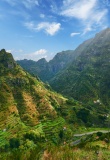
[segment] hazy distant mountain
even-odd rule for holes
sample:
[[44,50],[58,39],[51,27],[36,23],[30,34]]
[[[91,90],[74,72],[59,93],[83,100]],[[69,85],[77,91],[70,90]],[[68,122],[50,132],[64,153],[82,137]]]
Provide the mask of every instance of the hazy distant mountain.
[[92,102],[98,100],[96,99],[100,99],[101,103],[108,107],[110,103],[110,29],[108,28],[99,33],[93,38],[81,44],[74,52],[75,53],[79,54],[79,57],[75,60],[73,60],[70,66],[63,71],[59,73],[56,77],[54,77],[50,84],[57,91],[63,94],[74,98],[81,101],[86,102],[90,101]]
[[74,51],[70,50],[66,51],[63,51],[59,53],[57,53],[53,59],[48,62],[43,58],[37,61],[37,62],[30,60],[25,60],[27,59],[22,60],[18,60],[17,63],[21,65],[23,68],[29,72],[35,74],[33,75],[38,75],[42,81],[46,82],[47,81],[49,82],[57,73],[65,68],[71,63],[73,59],[77,57],[77,54],[74,54]]

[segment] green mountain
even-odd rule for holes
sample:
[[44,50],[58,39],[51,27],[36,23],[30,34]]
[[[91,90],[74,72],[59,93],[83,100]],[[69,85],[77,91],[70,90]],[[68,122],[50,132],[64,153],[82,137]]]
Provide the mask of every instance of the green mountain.
[[[0,52],[0,160],[25,160],[30,160],[41,159],[46,156],[47,149],[52,151],[51,155],[54,151],[54,147],[57,147],[65,143],[70,143],[70,141],[73,141],[74,133],[81,130],[85,130],[85,126],[103,127],[108,125],[107,112],[106,108],[100,107],[98,103],[94,110],[77,101],[73,99],[69,99],[65,98],[61,95],[51,90],[50,86],[45,84],[40,81],[38,77],[33,77],[28,73],[21,68],[14,60],[11,54],[2,49]],[[108,137],[108,134],[104,136],[102,137]],[[86,141],[90,140],[89,136]],[[81,142],[84,140],[82,138]],[[64,152],[62,149],[62,153]]]
[[25,60],[27,59],[22,60],[18,60],[17,63],[26,70],[30,73],[35,75],[39,77],[42,81],[47,82],[48,82],[60,71],[67,67],[70,63],[74,59],[77,57],[77,54],[74,54],[74,51],[70,50],[66,51],[63,51],[59,53],[57,53],[53,59],[48,62],[43,58],[37,61],[37,62],[30,60]]
[[16,119],[20,119],[18,120],[25,125],[32,126],[34,126],[40,123],[49,119],[55,119],[60,116],[58,115],[60,114],[56,111],[60,109],[61,105],[66,104],[67,99],[56,93],[46,88],[50,88],[47,86],[38,79],[35,78],[37,77],[32,77],[30,74],[25,71],[18,65],[17,65],[12,56],[9,52],[8,54],[4,49],[0,51],[0,89],[1,87],[0,94],[0,119],[1,129],[8,128],[14,122],[16,127],[17,123]]
[[[40,151],[50,144],[56,145],[61,143],[62,141],[70,139],[72,135],[73,131],[72,126],[73,122],[77,124],[85,123],[81,119],[79,120],[73,108],[81,108],[81,104],[78,102],[73,100],[71,101],[56,93],[51,91],[50,87],[39,80],[39,78],[33,77],[28,73],[21,68],[14,60],[11,54],[6,52],[4,48],[0,52],[0,159],[4,160],[27,159],[33,156],[34,150]],[[65,134],[63,131],[64,125],[68,128]],[[26,154],[26,158],[21,156],[25,156]]]
[[74,52],[79,52],[79,57],[70,64],[70,66],[63,71],[56,75],[56,76],[50,83],[53,88],[57,91],[67,96],[72,97],[83,102],[90,103],[96,105],[97,103],[97,99],[100,104],[100,105],[104,105],[108,108],[109,108],[110,100],[110,71],[109,73],[110,67],[110,29],[108,28],[95,35],[97,36],[94,37],[94,38],[87,41],[80,45]]

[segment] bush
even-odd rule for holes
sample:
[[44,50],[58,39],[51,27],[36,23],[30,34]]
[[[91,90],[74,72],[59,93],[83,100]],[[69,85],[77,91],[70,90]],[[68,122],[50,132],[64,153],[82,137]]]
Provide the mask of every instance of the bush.
[[74,99],[71,98],[69,99],[65,102],[69,105],[75,105],[76,104],[74,100]]
[[20,140],[17,138],[11,138],[9,142],[10,146],[10,148],[13,148],[11,149],[15,148],[19,148],[20,144]]
[[44,138],[40,133],[36,131],[31,130],[24,135],[25,139],[28,139],[34,142],[40,141],[40,140]]
[[103,133],[101,132],[97,132],[97,136],[99,137],[103,135]]

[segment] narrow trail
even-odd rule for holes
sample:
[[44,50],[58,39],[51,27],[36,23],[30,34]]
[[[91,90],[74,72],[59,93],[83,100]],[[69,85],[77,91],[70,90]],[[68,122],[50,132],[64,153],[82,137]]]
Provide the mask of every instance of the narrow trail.
[[110,133],[110,131],[104,130],[97,130],[99,131],[86,132],[87,133],[78,134],[74,134],[74,137],[80,137],[85,135],[89,135],[99,132],[106,133]]
[[[104,130],[97,130],[99,131],[85,132],[87,133],[78,134],[74,134],[74,137],[80,137],[88,135],[92,135],[92,134],[100,132],[105,133],[110,133],[110,131]],[[71,146],[79,144],[81,141],[81,139],[79,139],[75,141],[70,143]]]

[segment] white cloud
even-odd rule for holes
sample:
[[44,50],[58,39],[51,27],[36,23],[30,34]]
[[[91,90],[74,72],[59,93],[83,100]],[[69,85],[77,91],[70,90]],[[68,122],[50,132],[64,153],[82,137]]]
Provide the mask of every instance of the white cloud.
[[98,25],[99,28],[99,26],[102,27],[106,20],[107,10],[106,8],[101,8],[100,5],[99,0],[63,0],[63,5],[61,9],[59,14],[66,17],[73,18],[74,18],[80,21],[84,27],[84,33],[88,33],[87,32],[92,30],[92,27],[93,29],[95,25]]
[[92,31],[94,29],[89,25],[87,25],[84,29],[82,35],[84,35],[88,32]]
[[61,24],[60,23],[52,22],[53,23],[46,22],[42,22],[37,25],[32,22],[27,22],[29,23],[25,23],[25,26],[29,29],[37,31],[41,31],[42,30],[46,32],[48,34],[52,36],[56,34],[60,29],[61,28]]
[[35,26],[33,22],[27,22],[23,24],[25,25],[23,26],[25,26],[29,29],[35,30]]
[[44,14],[40,14],[40,18],[45,18],[45,15]]
[[52,12],[55,13],[59,10],[58,9],[55,3],[53,3],[50,7]]
[[96,4],[96,0],[78,0],[80,1],[74,0],[64,0],[63,3],[64,5],[62,9],[61,14],[62,15],[69,17],[74,17],[79,19],[86,20],[90,15],[93,8]]
[[52,36],[56,34],[56,31],[57,33],[60,29],[61,24],[59,23],[54,22],[52,23],[46,22],[43,22],[39,23],[36,29],[39,30],[43,30],[48,34]]
[[7,2],[8,3],[12,6],[20,4],[23,4],[26,8],[30,9],[35,6],[37,6],[35,5],[39,6],[39,4],[38,0],[24,0],[20,1],[16,0],[1,0]]
[[42,58],[47,58],[48,60],[48,53],[50,55],[46,49],[40,49],[34,52],[26,54],[28,53],[25,52],[28,52],[21,49],[16,50],[14,49],[8,49],[10,50],[5,50],[8,52],[13,54],[15,60],[19,60],[28,59],[36,61]]
[[97,11],[91,15],[90,21],[89,19],[85,24],[86,24],[84,30],[83,29],[83,34],[82,35],[86,34],[88,32],[96,30],[94,29],[98,27],[98,28],[101,27],[101,29],[106,28],[107,24],[106,26],[106,18],[107,10],[103,10],[102,12]]
[[10,49],[8,50],[6,50],[6,52],[11,53],[14,51]]
[[38,7],[39,5],[39,4],[38,0],[22,0],[22,2],[26,8],[31,9],[32,7],[37,5]]
[[21,49],[17,50],[13,49],[7,49],[6,52],[13,53],[23,53],[23,50]]
[[42,55],[47,53],[47,50],[43,49],[41,49],[31,54],[32,55]]
[[47,53],[49,52],[45,49],[41,49],[39,50],[38,50],[32,53],[27,54],[23,54],[22,59],[30,59],[36,61],[42,58],[47,58]]
[[70,36],[73,37],[80,34],[81,33],[75,32],[77,33],[73,32],[75,33],[71,33]]
[[19,53],[23,53],[23,50],[21,49],[18,50]]
[[17,1],[16,3],[16,0],[1,0],[4,1],[11,5],[12,6],[16,5]]
[[16,61],[17,59],[18,61],[19,57],[23,57],[24,53],[24,50],[20,49],[16,50],[18,49],[7,49],[6,52],[11,53]]

